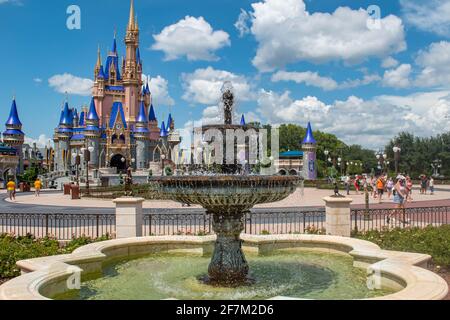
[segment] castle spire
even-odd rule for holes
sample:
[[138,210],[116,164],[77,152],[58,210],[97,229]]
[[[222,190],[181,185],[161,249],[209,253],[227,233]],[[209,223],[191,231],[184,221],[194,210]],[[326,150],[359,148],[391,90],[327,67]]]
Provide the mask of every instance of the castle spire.
[[114,37],[113,41],[112,50],[113,53],[117,53],[117,43],[116,36],[117,32],[115,28],[114,33]]
[[17,108],[15,97],[14,96],[12,103],[9,117],[6,123],[6,126],[14,126],[21,127],[22,125],[22,124],[19,118]]
[[98,67],[100,67],[102,63],[101,60],[100,45],[98,45],[97,58],[97,60],[96,67],[100,68]]
[[310,122],[308,122],[308,126],[307,128],[306,135],[303,141],[303,144],[310,144],[314,145],[317,144],[317,143],[313,135],[312,127]]
[[130,14],[128,26],[128,31],[133,30],[135,30],[136,25],[135,20],[134,2],[135,1],[131,0],[130,10]]
[[138,18],[137,14],[135,17],[135,30],[138,31],[139,31]]

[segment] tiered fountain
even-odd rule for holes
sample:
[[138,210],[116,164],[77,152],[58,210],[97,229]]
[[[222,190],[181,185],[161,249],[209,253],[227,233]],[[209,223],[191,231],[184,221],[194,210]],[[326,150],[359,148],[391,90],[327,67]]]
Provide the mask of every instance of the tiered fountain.
[[[217,167],[214,175],[205,174],[199,175],[153,178],[150,182],[151,187],[163,194],[171,200],[182,203],[199,205],[206,209],[207,213],[212,215],[213,229],[217,236],[214,252],[209,267],[207,276],[204,281],[213,285],[226,286],[237,286],[254,281],[249,276],[249,267],[243,252],[240,236],[245,224],[244,219],[246,213],[257,204],[270,203],[282,200],[294,192],[301,181],[300,176],[286,176],[240,175],[247,170],[242,170],[242,165],[235,159],[233,163],[226,163],[224,155],[224,162],[217,173]],[[224,85],[222,98],[224,115],[224,125],[210,125],[201,129],[204,131],[210,129],[219,130],[224,138],[224,152],[226,156],[226,131],[230,129],[255,130],[252,126],[233,124],[233,113],[234,95],[230,86]]]

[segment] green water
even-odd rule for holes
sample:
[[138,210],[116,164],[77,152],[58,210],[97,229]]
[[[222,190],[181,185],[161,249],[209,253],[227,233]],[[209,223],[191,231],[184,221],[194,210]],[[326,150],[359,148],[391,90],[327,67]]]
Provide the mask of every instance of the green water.
[[266,299],[278,296],[285,296],[308,299],[357,299],[374,297],[389,294],[387,291],[371,291],[366,286],[366,275],[365,270],[354,268],[350,257],[340,255],[306,252],[287,252],[265,256],[247,256],[250,267],[252,277],[257,280],[254,285],[237,288],[222,288],[207,286],[196,279],[205,275],[210,259],[206,257],[171,255],[154,255],[147,257],[115,264],[105,268],[103,277],[83,283],[81,290],[72,291],[55,299],[110,300],[155,300],[171,298],[185,300],[251,300]]

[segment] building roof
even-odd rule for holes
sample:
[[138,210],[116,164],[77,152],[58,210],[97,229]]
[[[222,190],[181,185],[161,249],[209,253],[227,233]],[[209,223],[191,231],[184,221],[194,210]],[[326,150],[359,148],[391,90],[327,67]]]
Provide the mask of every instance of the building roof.
[[154,122],[152,121],[157,121],[156,115],[155,112],[153,105],[153,103],[150,108],[149,117],[149,121]]
[[305,138],[304,137],[303,144],[317,144],[317,142],[314,137],[313,135],[312,126],[311,128],[311,124],[309,121],[308,125]]
[[124,92],[125,90],[123,86],[105,86],[105,89],[109,91],[119,91]]
[[85,138],[84,134],[75,134],[77,135],[73,135],[71,138],[71,140],[84,140]]
[[166,129],[168,131],[170,131],[170,128],[172,124],[173,120],[171,113],[170,112],[168,119]]
[[116,119],[118,118],[118,114],[120,115],[119,119],[120,119],[124,128],[127,128],[127,124],[125,118],[123,107],[121,102],[114,102],[112,108],[111,116],[110,120],[109,127],[112,128],[114,127],[116,123]]
[[304,153],[302,151],[294,150],[295,151],[290,151],[282,153],[280,153],[279,157],[282,158],[299,158],[303,157]]
[[100,66],[97,77],[99,79],[105,79],[106,77],[104,72],[103,65],[100,65]]
[[109,55],[107,58],[107,60],[105,66],[105,78],[106,80],[109,79],[110,69],[111,64],[114,63],[114,64],[116,71],[116,79],[114,80],[121,80],[120,70],[119,65],[119,59],[117,55]]
[[17,129],[8,129],[2,134],[7,135],[24,135],[24,134],[21,130]]
[[85,124],[85,112],[83,111],[80,113],[79,126],[84,126]]
[[166,128],[164,120],[161,125],[160,136],[161,137],[167,137],[168,135],[167,129]]
[[99,117],[97,113],[94,99],[93,97],[91,100],[90,108],[88,114],[86,118],[86,120],[95,121],[99,121]]
[[141,101],[140,104],[140,110],[138,115],[137,122],[142,123],[148,123],[146,109],[144,101]]
[[240,126],[241,124],[241,126],[245,126],[246,124],[244,113],[241,118]]
[[17,108],[16,101],[17,100],[13,99],[10,111],[10,114],[8,119],[6,123],[6,126],[21,126],[22,124],[19,118]]
[[69,108],[68,102],[65,102],[63,112],[62,118],[60,124],[69,126],[73,125],[73,118],[71,110]]

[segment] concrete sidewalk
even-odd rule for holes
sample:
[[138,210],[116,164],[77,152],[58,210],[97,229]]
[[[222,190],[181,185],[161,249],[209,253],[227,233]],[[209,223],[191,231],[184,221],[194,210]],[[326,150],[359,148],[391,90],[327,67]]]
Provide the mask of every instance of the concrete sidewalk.
[[[65,196],[59,192],[53,192],[49,193],[43,192],[40,197],[36,197],[33,193],[22,194],[18,193],[16,197],[16,201],[4,200],[14,204],[40,206],[52,206],[76,208],[114,208],[114,204],[111,200],[91,199],[71,200],[69,196]],[[313,188],[306,188],[303,190],[299,189],[289,197],[284,200],[277,202],[255,206],[255,208],[283,208],[306,207],[321,207],[324,205],[323,198],[332,194],[332,190],[320,190]],[[450,186],[440,186],[440,190],[433,195],[420,195],[418,190],[413,190],[413,202],[406,205],[409,206],[443,206],[450,205]],[[181,204],[171,201],[162,201],[155,200],[144,202],[144,209],[182,209]],[[370,197],[370,202],[371,208],[389,208],[394,206],[392,200],[388,200],[385,196],[381,205],[378,204],[378,200]],[[353,199],[352,206],[356,208],[364,206],[365,200],[364,194],[356,195],[353,191],[349,197]],[[199,206],[193,206],[189,209],[199,209]]]

